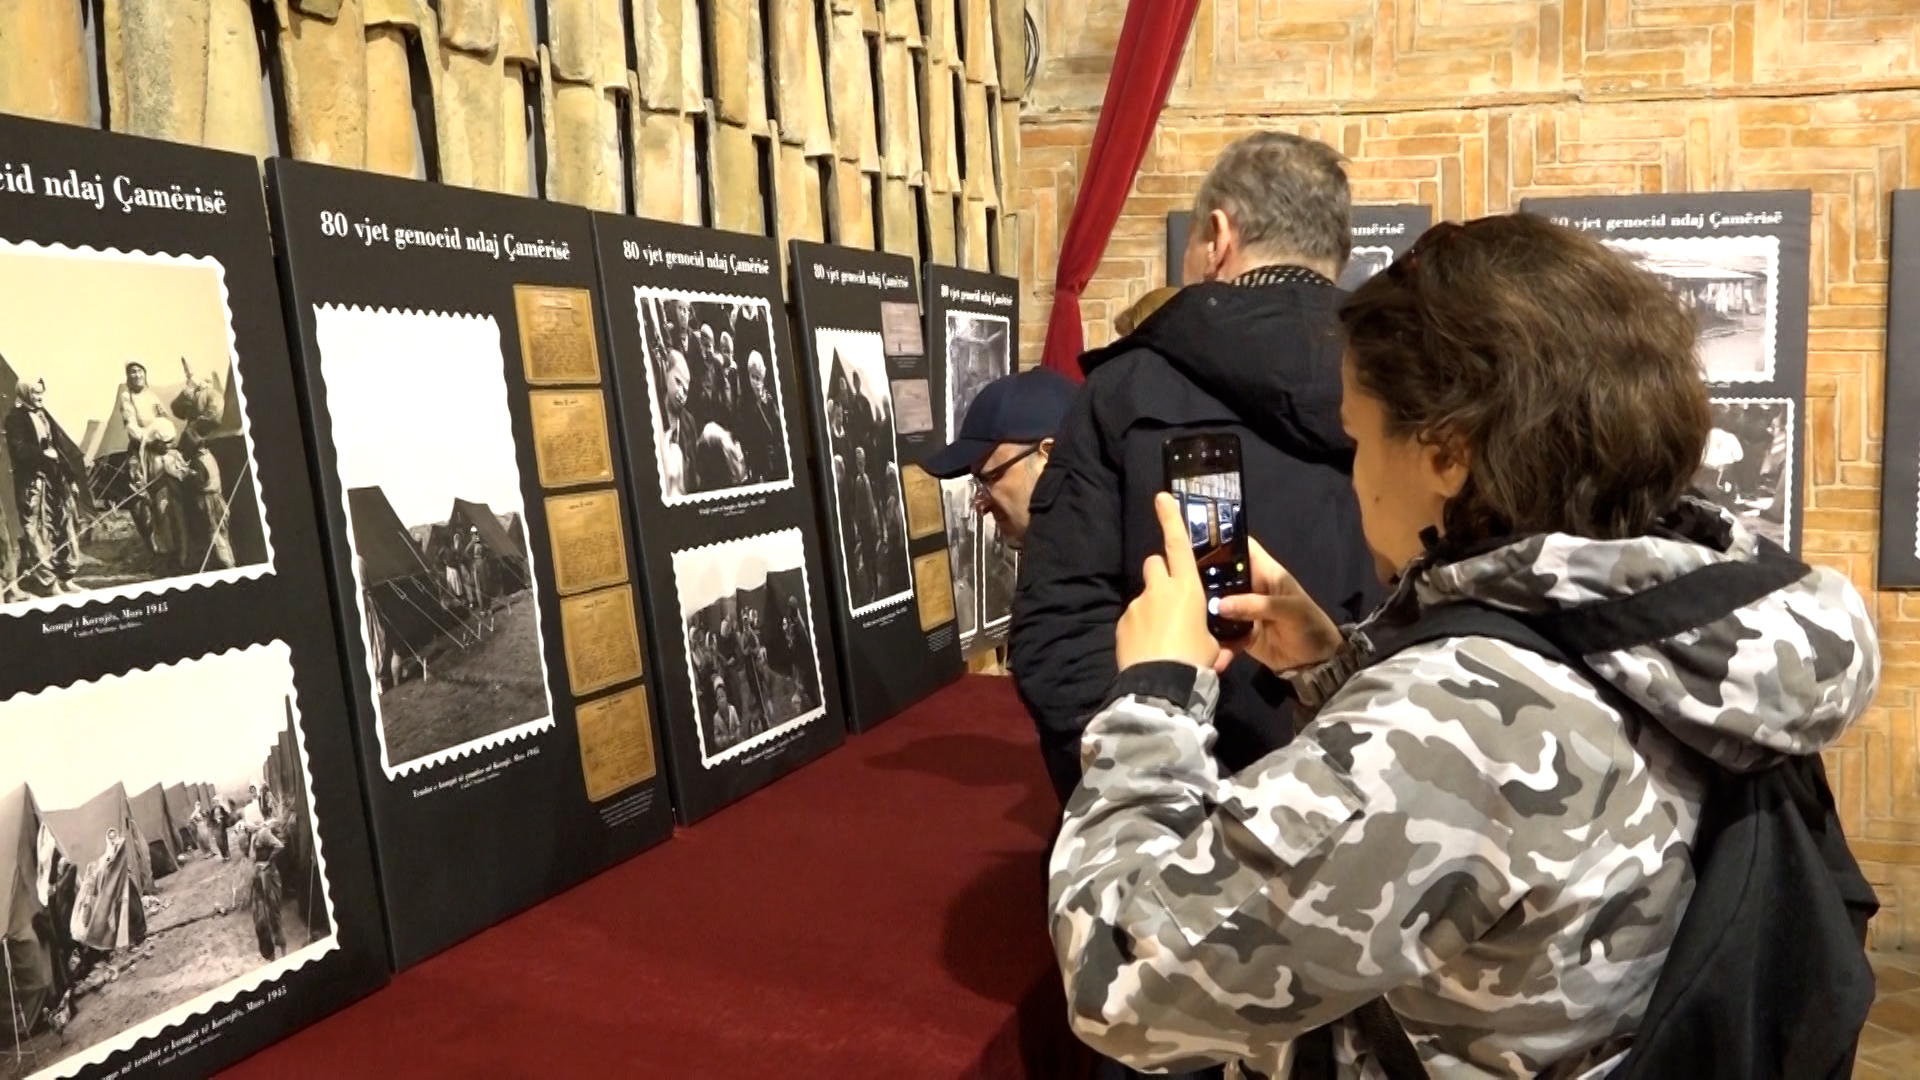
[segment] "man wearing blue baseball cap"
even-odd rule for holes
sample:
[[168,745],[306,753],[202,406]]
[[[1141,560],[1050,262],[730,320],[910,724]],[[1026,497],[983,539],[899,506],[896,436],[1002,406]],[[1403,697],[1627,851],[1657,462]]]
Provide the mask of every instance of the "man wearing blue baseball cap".
[[1078,387],[1063,375],[1047,369],[1033,369],[994,380],[980,390],[962,420],[956,441],[930,454],[919,464],[930,475],[946,481],[970,474],[974,482],[975,510],[993,515],[1002,537],[1010,547],[1020,548],[1029,523],[1029,499],[1051,453],[1054,436],[1070,408]]

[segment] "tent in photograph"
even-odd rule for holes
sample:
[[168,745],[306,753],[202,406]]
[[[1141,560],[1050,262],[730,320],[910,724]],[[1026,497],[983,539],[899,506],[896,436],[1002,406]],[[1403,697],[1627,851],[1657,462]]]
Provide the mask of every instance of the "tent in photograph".
[[193,798],[185,784],[176,783],[165,788],[167,807],[178,841],[177,847],[180,852],[190,851],[197,847],[192,820]]
[[4,973],[6,999],[13,1018],[12,1028],[16,1037],[32,1034],[43,1010],[58,1001],[61,949],[53,919],[48,915],[39,895],[39,851],[43,820],[29,789],[23,784],[0,796],[0,947],[0,972]]
[[456,498],[446,524],[449,531],[457,533],[471,526],[481,541],[488,566],[489,591],[494,595],[510,595],[528,588],[530,583],[525,549],[502,525],[499,517],[484,503],[476,503]]
[[457,608],[457,602],[448,590],[443,576],[431,566],[379,487],[363,487],[347,491],[355,549],[359,557],[360,582],[365,594],[371,643],[378,667],[390,653],[417,658],[438,640],[449,640],[463,646],[477,639],[477,630]]
[[[63,852],[79,871],[78,893],[69,925],[75,937],[97,950],[111,951],[144,941],[146,933],[145,912],[140,896],[154,891],[149,856],[151,849],[138,824],[122,785],[117,782],[78,808],[45,812],[42,818]],[[117,849],[109,853],[105,835],[110,828],[117,831],[122,839]]]
[[134,842],[127,845],[134,855],[129,868],[132,878],[141,892],[151,893],[155,891],[147,840],[137,822],[122,784],[117,782],[79,807],[65,810],[46,811],[43,818],[67,856],[76,866],[85,867],[100,859],[106,851],[106,831],[114,828],[122,838],[131,838]]
[[287,830],[283,882],[287,895],[294,900],[314,940],[331,932],[322,898],[318,862],[313,847],[315,832],[307,792],[304,764],[299,754],[294,714],[288,697],[285,708],[286,725],[281,734],[282,745],[288,748],[287,803],[284,810],[294,823],[294,827]]
[[178,839],[167,807],[164,790],[158,783],[129,799],[130,807],[150,850],[153,875],[156,879],[168,876],[178,869]]

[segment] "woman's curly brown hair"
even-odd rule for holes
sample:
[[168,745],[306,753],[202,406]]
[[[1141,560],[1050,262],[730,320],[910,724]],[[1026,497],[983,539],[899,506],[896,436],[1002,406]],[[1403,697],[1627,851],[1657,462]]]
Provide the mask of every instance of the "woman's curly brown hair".
[[1585,234],[1521,213],[1435,227],[1389,267],[1357,290],[1340,309],[1355,379],[1383,403],[1389,435],[1465,450],[1470,473],[1464,487],[1445,507],[1442,527],[1450,544],[1549,531],[1609,540],[1641,534],[1686,491],[1700,464],[1711,425],[1707,393],[1696,357],[1694,319],[1655,276]]

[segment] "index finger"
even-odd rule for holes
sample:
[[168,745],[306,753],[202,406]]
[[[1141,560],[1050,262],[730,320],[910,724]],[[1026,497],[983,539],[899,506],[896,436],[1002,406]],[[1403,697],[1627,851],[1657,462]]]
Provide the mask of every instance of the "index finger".
[[1197,566],[1192,549],[1192,540],[1178,500],[1171,493],[1161,492],[1155,496],[1155,508],[1163,533],[1164,554],[1170,576],[1197,575]]

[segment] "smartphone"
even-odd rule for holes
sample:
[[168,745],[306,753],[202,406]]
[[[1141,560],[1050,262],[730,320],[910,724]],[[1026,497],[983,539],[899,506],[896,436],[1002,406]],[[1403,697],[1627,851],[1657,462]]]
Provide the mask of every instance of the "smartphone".
[[1221,642],[1242,639],[1252,632],[1251,624],[1219,617],[1219,598],[1251,592],[1250,558],[1247,537],[1240,439],[1231,433],[1171,436],[1162,443],[1166,490],[1178,500],[1207,599],[1209,631]]

